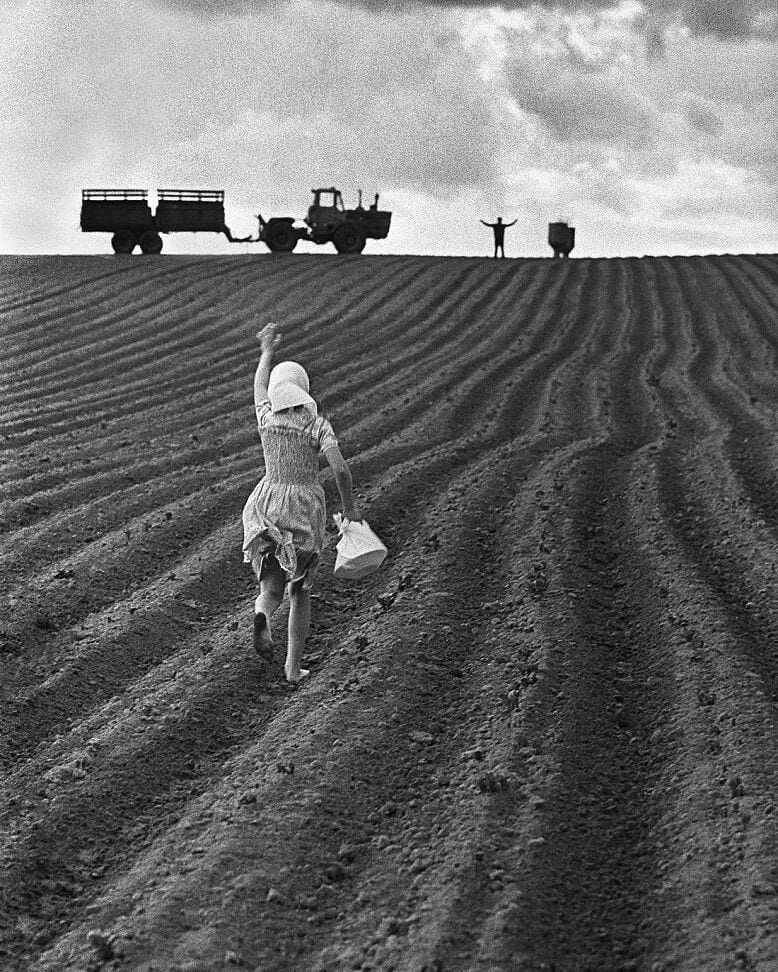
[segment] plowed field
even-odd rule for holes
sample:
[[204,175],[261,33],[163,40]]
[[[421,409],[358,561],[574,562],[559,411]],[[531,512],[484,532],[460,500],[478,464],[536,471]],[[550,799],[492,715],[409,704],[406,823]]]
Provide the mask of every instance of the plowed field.
[[[778,964],[778,613],[778,260],[774,256],[552,260],[267,255],[255,257],[7,257],[0,259],[1,421],[1,601],[0,967],[5,970],[413,970],[771,970]],[[362,508],[391,551],[380,573],[353,585],[333,580],[334,532],[316,581],[309,680],[293,691],[282,680],[286,608],[275,618],[277,669],[264,672],[250,645],[255,580],[241,559],[240,509],[263,469],[251,402],[257,329],[270,319],[283,328],[282,356],[303,361],[349,461]],[[334,479],[322,470],[330,511],[337,509]]]

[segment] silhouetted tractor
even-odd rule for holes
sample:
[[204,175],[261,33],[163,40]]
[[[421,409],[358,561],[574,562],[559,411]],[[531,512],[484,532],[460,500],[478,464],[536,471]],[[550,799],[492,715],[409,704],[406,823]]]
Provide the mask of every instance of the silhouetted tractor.
[[260,226],[259,238],[274,252],[291,252],[300,240],[321,244],[332,242],[339,253],[346,254],[361,253],[368,238],[382,239],[387,237],[391,220],[391,212],[378,209],[378,193],[369,209],[363,208],[361,189],[357,208],[349,210],[345,208],[341,192],[334,187],[312,189],[313,201],[308,210],[303,226],[296,226],[294,217],[276,217],[266,220],[259,216]]
[[86,189],[82,191],[80,225],[83,232],[106,232],[112,234],[112,247],[117,254],[129,254],[138,246],[144,254],[159,254],[163,248],[161,234],[177,232],[210,232],[222,234],[231,242],[243,243],[264,242],[273,252],[291,252],[301,239],[319,244],[332,242],[339,253],[361,253],[368,238],[384,239],[388,234],[392,213],[378,209],[378,193],[369,209],[362,208],[360,189],[358,207],[352,210],[345,209],[340,191],[334,188],[312,190],[315,198],[301,227],[293,217],[275,217],[265,220],[259,215],[259,231],[255,236],[235,237],[226,225],[224,210],[224,192],[220,190],[158,190],[157,210],[152,213],[146,190],[124,189]]

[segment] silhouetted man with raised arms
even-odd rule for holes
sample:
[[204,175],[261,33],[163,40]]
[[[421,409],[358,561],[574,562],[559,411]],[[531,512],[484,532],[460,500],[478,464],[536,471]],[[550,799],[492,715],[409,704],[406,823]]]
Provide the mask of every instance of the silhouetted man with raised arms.
[[496,223],[490,223],[480,220],[482,224],[493,229],[494,237],[494,258],[500,256],[504,258],[504,244],[505,228],[515,225],[516,219],[509,223],[503,223],[502,217],[498,217]]

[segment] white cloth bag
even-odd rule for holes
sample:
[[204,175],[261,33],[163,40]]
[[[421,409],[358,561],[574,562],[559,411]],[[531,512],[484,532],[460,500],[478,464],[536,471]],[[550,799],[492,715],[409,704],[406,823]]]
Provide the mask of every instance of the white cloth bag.
[[372,573],[380,567],[388,552],[386,547],[365,521],[350,521],[337,512],[333,517],[340,534],[340,538],[336,545],[337,556],[334,571],[335,577],[346,580],[360,579]]

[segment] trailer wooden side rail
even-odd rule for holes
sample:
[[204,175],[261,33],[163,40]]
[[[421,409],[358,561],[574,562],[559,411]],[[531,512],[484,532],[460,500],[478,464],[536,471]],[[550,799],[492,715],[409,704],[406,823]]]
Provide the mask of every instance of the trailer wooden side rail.
[[224,203],[224,191],[218,190],[163,189],[158,189],[157,194],[160,201],[166,201],[200,203]]
[[126,189],[84,189],[82,192],[82,201],[122,201],[126,200],[141,201],[146,201],[148,197],[148,190]]

